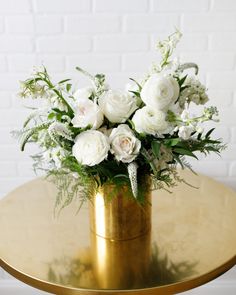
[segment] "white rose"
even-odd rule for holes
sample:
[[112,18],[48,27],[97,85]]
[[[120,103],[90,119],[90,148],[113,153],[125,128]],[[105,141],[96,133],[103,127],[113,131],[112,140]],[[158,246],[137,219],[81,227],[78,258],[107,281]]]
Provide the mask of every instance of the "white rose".
[[141,147],[141,143],[140,140],[135,137],[134,134],[127,124],[122,124],[115,128],[113,129],[110,135],[109,139],[111,146],[111,151],[115,156],[116,160],[121,161],[125,163],[129,163],[133,161],[135,159],[139,152]]
[[169,126],[168,122],[164,119],[166,119],[166,114],[163,112],[159,110],[152,108],[148,106],[143,107],[143,108],[136,111],[132,119],[133,122],[135,126],[135,130],[139,133],[143,133],[155,135],[158,134],[163,134],[168,132]]
[[194,127],[192,126],[181,126],[179,129],[178,133],[179,137],[185,140],[188,140],[190,138],[191,134],[194,130]]
[[179,86],[177,82],[173,77],[169,76],[163,76],[159,74],[153,74],[145,83],[141,91],[141,98],[146,105],[157,109],[162,110],[168,106],[173,102],[176,101],[179,95]]
[[103,121],[103,114],[99,108],[99,107],[96,102],[94,102],[88,99],[82,99],[78,100],[77,106],[75,109],[74,117],[71,122],[72,122],[73,126],[76,127],[84,128],[91,124],[91,129],[96,129],[100,127],[102,125]]
[[102,133],[96,130],[88,130],[79,134],[75,139],[75,143],[73,147],[72,148],[72,152],[73,156],[77,159],[78,162],[84,165],[93,166],[98,164],[104,160],[107,157],[109,149],[109,142],[108,137],[107,137]]
[[124,93],[120,91],[109,90],[103,94],[100,98],[98,102],[101,109],[104,114],[109,121],[113,123],[121,123],[125,122],[136,109],[137,109],[136,100],[133,96],[128,93]]
[[91,87],[83,87],[85,88],[78,89],[73,95],[75,99],[88,99],[93,93],[94,89]]

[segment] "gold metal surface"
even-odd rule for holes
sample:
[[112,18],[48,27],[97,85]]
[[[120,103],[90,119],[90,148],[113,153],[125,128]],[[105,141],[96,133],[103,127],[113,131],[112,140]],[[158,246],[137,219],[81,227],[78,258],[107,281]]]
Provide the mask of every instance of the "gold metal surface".
[[151,227],[151,196],[150,185],[145,183],[145,187],[147,188],[144,198],[144,204],[140,204],[133,198],[132,193],[127,186],[121,186],[117,189],[112,185],[103,185],[99,190],[90,203],[90,227],[92,231],[101,237],[114,240],[124,240],[136,238],[150,231]]
[[[184,171],[185,180],[200,189],[194,189],[183,184],[175,188],[172,194],[161,191],[153,192],[152,197],[152,232],[135,243],[134,240],[113,242],[91,234],[89,228],[89,216],[87,207],[83,207],[80,212],[76,215],[78,204],[74,203],[63,210],[58,218],[54,218],[53,213],[56,190],[52,184],[41,179],[37,179],[18,188],[0,201],[0,265],[15,277],[34,287],[59,295],[100,294],[104,292],[120,294],[128,293],[137,294],[173,294],[190,289],[205,283],[215,278],[236,264],[236,193],[217,182],[205,176],[197,176]],[[106,288],[106,281],[111,281],[114,277],[113,267],[117,269],[115,274],[120,276],[120,285],[115,281],[113,287]],[[111,268],[109,272],[103,272],[102,267],[107,270]],[[119,270],[127,268],[124,274]],[[123,261],[128,257],[128,262]],[[142,250],[142,242],[145,250]]]

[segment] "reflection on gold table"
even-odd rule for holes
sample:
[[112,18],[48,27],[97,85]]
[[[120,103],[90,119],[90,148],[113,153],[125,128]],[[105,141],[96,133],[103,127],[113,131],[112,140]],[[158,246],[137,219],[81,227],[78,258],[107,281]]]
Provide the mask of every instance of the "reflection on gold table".
[[173,294],[190,289],[203,284],[215,278],[229,269],[236,263],[236,193],[227,188],[223,185],[205,176],[196,176],[189,172],[183,171],[183,175],[188,182],[200,188],[196,189],[182,184],[175,188],[172,194],[162,191],[153,192],[152,219],[152,232],[136,239],[115,242],[98,237],[89,230],[88,209],[85,205],[77,215],[77,204],[76,202],[61,212],[60,216],[55,218],[53,214],[56,189],[52,184],[42,179],[36,179],[14,190],[0,202],[0,266],[20,280],[39,289],[56,294],[65,295],[114,293],[157,294]]

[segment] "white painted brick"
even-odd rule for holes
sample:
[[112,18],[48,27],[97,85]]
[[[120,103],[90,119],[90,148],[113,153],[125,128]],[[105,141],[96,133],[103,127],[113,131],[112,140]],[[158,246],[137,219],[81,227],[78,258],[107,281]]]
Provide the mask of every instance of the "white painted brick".
[[30,72],[31,74],[34,67],[39,67],[43,65],[45,65],[50,74],[51,71],[61,72],[65,70],[64,61],[64,57],[59,55],[38,55],[34,54],[26,55],[18,54],[16,55],[9,55],[8,58],[9,68],[11,72],[19,72],[28,73],[29,76]]
[[64,72],[65,68],[65,57],[62,55],[54,55],[56,54],[48,55],[38,54],[36,58],[36,65],[40,66],[41,65],[45,65],[50,73],[53,71],[54,72]]
[[236,18],[235,14],[217,14],[213,13],[215,14],[207,14],[203,15],[195,14],[184,14],[183,19],[183,30],[188,32],[199,31],[214,31],[218,32],[225,31],[234,31],[236,26]]
[[220,161],[192,161],[192,169],[193,167],[194,171],[199,172],[203,174],[215,177],[216,176],[220,177],[225,176],[227,176],[228,170],[227,164],[225,162],[218,160]]
[[236,162],[232,162],[234,163],[231,163],[230,168],[230,176],[234,176],[235,178],[236,174]]
[[18,33],[16,34],[22,33],[26,34],[33,33],[34,31],[34,21],[32,16],[28,16],[23,15],[25,16],[10,16],[6,17],[6,31],[9,33]]
[[233,72],[219,72],[221,71],[217,72],[207,73],[207,80],[209,88],[214,88],[212,89],[219,87],[219,85],[220,85],[222,89],[233,89],[235,88],[236,78],[236,74]]
[[63,28],[63,22],[62,17],[58,16],[54,16],[50,15],[51,16],[39,16],[35,17],[35,30],[37,34],[47,35],[52,34],[57,34],[62,32]]
[[33,50],[33,46],[32,39],[28,37],[16,37],[8,36],[10,37],[0,36],[0,44],[1,44],[0,48],[0,52],[7,52],[7,53],[11,52],[20,53],[24,52],[27,53],[32,51]]
[[219,118],[221,118],[220,122],[221,126],[228,126],[230,125],[235,126],[236,124],[236,108],[234,107],[230,107],[232,108],[225,108],[220,110],[221,117]]
[[236,34],[227,32],[223,33],[213,33],[210,39],[210,50],[227,51],[231,51],[235,52],[236,48]]
[[5,127],[11,126],[12,127],[16,126],[23,123],[25,120],[27,115],[29,114],[29,110],[20,110],[10,109],[2,110],[1,108],[0,113],[0,126]]
[[128,79],[131,78],[132,78],[136,80],[142,76],[142,74],[138,72],[121,72],[115,73],[111,72],[113,73],[107,73],[107,81],[111,88],[118,89],[124,89],[126,84],[132,82]]
[[223,0],[225,1],[219,0],[214,0],[213,3],[213,10],[220,11],[230,11],[228,12],[236,11],[236,4],[235,0]]
[[199,1],[191,0],[152,0],[152,6],[153,10],[157,12],[170,11],[189,12],[190,11],[197,11],[201,12],[202,11],[206,11],[209,7],[209,1],[207,0],[197,0]]
[[236,127],[233,127],[232,130],[232,142],[235,143],[236,143]]
[[91,47],[91,40],[89,37],[85,36],[80,36],[78,37],[41,37],[37,39],[37,48],[38,52],[47,53],[67,53],[74,52],[72,53],[78,52],[89,51]]
[[90,71],[94,73],[97,72],[112,71],[116,71],[120,70],[121,66],[120,57],[118,54],[81,54],[79,55],[72,55],[67,57],[66,60],[66,66],[68,70],[74,69],[77,66],[81,66],[81,67]]
[[91,6],[91,0],[59,0],[61,1],[55,0],[49,0],[51,1],[45,0],[36,0],[36,10],[37,12],[46,13],[64,13],[62,14],[69,13],[87,12],[90,10]]
[[15,162],[7,161],[0,161],[0,177],[16,176],[17,173],[16,168],[16,164]]
[[0,3],[0,13],[26,13],[30,11],[31,7],[31,5],[30,0],[22,0],[18,1],[12,0],[1,0]]
[[0,17],[0,33],[4,31],[4,21],[3,17]]
[[35,177],[35,175],[32,164],[34,163],[31,161],[23,162],[19,161],[21,162],[18,162],[17,167],[17,174],[21,177]]
[[0,72],[6,72],[8,67],[7,66],[7,61],[5,56],[0,56]]
[[233,94],[231,90],[230,89],[222,90],[221,89],[221,85],[219,85],[218,88],[212,87],[211,86],[208,90],[208,94],[210,99],[211,104],[217,105],[221,107],[227,107],[231,105],[233,101]]
[[18,81],[21,80],[22,76],[10,73],[5,73],[1,78],[0,91],[4,90],[9,91],[13,91],[17,90],[19,86],[18,85]]
[[0,144],[15,144],[16,142],[16,141],[12,136],[10,132],[12,131],[12,128],[10,127],[0,127],[0,135],[1,133],[0,140]]
[[118,16],[100,15],[81,16],[77,15],[78,16],[68,16],[65,21],[66,31],[68,33],[73,33],[71,34],[80,33],[107,33],[118,32],[120,27],[120,21]]
[[236,144],[229,143],[227,146],[227,149],[223,152],[222,153],[222,160],[236,160]]
[[211,52],[203,52],[199,53],[193,52],[184,53],[186,52],[181,52],[181,59],[184,61],[193,61],[198,64],[200,71],[200,72],[208,70],[212,71],[213,70],[231,70],[234,68],[235,62],[235,54],[233,53],[223,53],[225,52],[218,53],[210,51]]
[[16,140],[14,145],[1,145],[0,148],[1,155],[0,156],[0,160],[3,161],[12,161],[16,160],[21,161],[28,161],[30,160],[30,156],[37,152],[38,152],[38,148],[35,145],[31,144],[30,143],[25,146],[25,149],[23,153],[20,149],[20,145]]
[[125,34],[121,35],[115,35],[99,36],[95,37],[95,45],[94,43],[95,50],[100,51],[116,52],[137,51],[145,51],[147,50],[149,46],[148,41],[148,36],[146,35],[134,34],[131,35]]
[[9,92],[4,91],[0,91],[0,109],[9,108],[10,108],[11,104],[11,93]]
[[174,27],[179,25],[179,18],[178,14],[156,14],[150,15],[139,14],[135,15],[129,15],[125,17],[124,21],[124,25],[125,31],[130,32],[150,32],[152,33],[157,31],[161,32],[165,31],[168,35],[170,33],[169,32],[173,30]]
[[138,0],[140,1],[132,0],[118,0],[120,1],[114,0],[94,0],[94,8],[96,12],[116,12],[120,13],[120,12],[124,13],[129,12],[135,13],[136,12],[144,12],[147,10],[148,6],[148,0]]
[[22,54],[18,54],[16,55],[10,55],[8,56],[8,60],[9,68],[11,72],[28,72],[34,67],[32,66],[36,64],[36,56],[33,54],[24,55]]
[[122,69],[126,71],[146,71],[149,69],[153,62],[157,62],[160,59],[158,54],[156,53],[158,52],[154,52],[148,53],[150,52],[145,52],[143,53],[137,53],[127,54],[123,54],[122,63],[123,65]]
[[[204,34],[195,33],[193,34],[185,33],[182,37],[180,42],[177,46],[175,56],[178,56],[179,53],[180,55],[182,51],[186,52],[188,51],[192,53],[193,55],[198,51],[202,53],[203,52],[207,49],[208,43],[208,37]],[[160,40],[166,39],[167,34],[161,34],[157,33],[159,34],[154,34],[152,37],[152,43],[151,47],[153,51],[156,47],[157,42]]]

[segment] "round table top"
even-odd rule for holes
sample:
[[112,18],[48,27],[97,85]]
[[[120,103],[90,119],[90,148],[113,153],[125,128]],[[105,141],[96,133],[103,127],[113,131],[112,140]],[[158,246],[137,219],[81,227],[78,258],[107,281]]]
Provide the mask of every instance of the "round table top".
[[152,216],[153,220],[151,239],[152,249],[152,268],[149,277],[142,281],[141,287],[133,289],[132,284],[125,290],[106,290],[98,288],[94,275],[88,215],[88,209],[85,204],[77,215],[78,203],[73,203],[62,211],[58,218],[53,215],[56,190],[53,184],[41,178],[29,182],[17,188],[0,201],[0,265],[8,272],[22,281],[39,289],[56,294],[65,295],[113,293],[158,294],[172,294],[191,289],[215,278],[229,269],[236,264],[236,193],[222,184],[202,175],[197,176],[184,170],[181,175],[189,183],[199,189],[190,187],[183,183],[174,188],[172,194],[164,191],[157,191],[153,192]]

